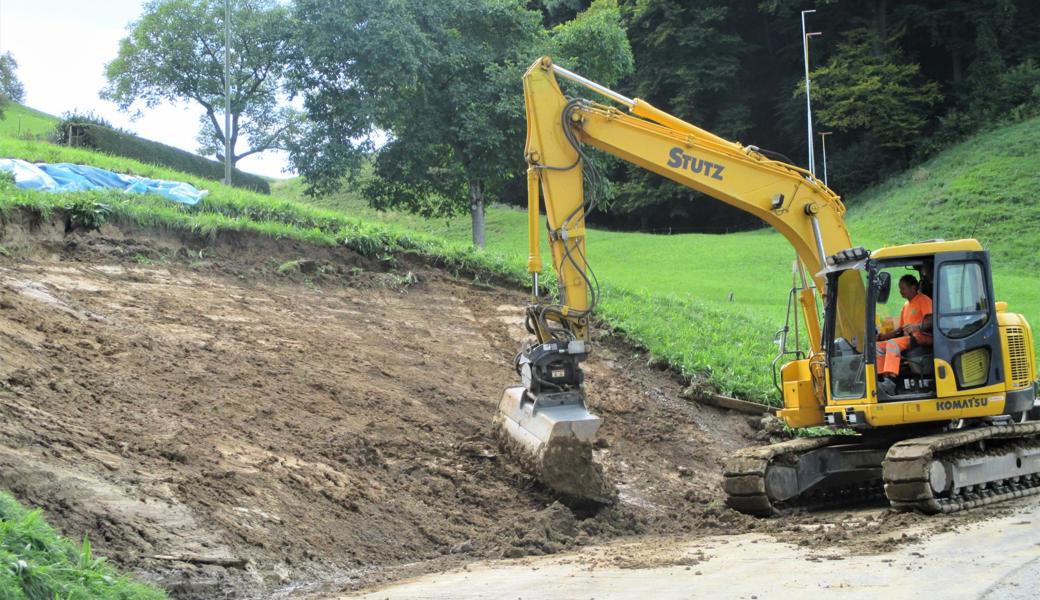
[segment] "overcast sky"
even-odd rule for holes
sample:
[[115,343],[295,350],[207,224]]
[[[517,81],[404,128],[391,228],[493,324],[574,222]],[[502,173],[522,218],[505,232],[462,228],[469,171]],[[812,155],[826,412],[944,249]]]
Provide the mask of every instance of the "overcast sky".
[[[133,121],[113,103],[101,100],[98,95],[105,83],[104,68],[117,54],[119,40],[126,36],[126,25],[140,16],[144,0],[102,0],[98,2],[79,0],[0,0],[0,52],[11,52],[19,65],[18,75],[25,87],[25,104],[56,116],[70,110],[95,111],[118,127],[127,129],[142,137],[192,151],[196,149],[195,136],[201,109],[188,105],[165,105],[143,111],[143,116]],[[244,171],[276,177],[288,177],[282,170],[286,163],[284,156],[276,151],[246,157],[236,165]]]

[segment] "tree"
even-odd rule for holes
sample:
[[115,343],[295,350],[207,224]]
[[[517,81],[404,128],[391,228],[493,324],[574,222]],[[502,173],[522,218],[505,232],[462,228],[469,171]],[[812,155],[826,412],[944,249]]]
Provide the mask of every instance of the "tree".
[[[224,131],[224,104],[225,6],[223,0],[152,0],[145,4],[143,17],[129,26],[129,35],[121,41],[117,57],[106,66],[107,84],[101,95],[127,109],[138,103],[150,108],[166,101],[195,103],[203,108],[198,137],[200,153],[223,160],[226,136],[230,136],[232,165],[248,155],[272,149],[284,149],[300,121],[297,112],[281,103],[283,76],[289,53],[287,23],[290,11],[275,0],[231,0],[230,110],[231,124],[229,133]],[[245,137],[250,147],[241,151],[236,150]]]
[[298,0],[296,8],[300,54],[292,70],[295,88],[303,93],[309,121],[307,134],[291,151],[293,163],[306,179],[311,193],[319,194],[335,190],[363,152],[375,149],[365,135],[376,129],[386,132],[388,140],[375,154],[374,179],[366,188],[371,203],[378,208],[398,207],[429,216],[471,213],[474,245],[484,246],[484,212],[487,199],[500,193],[523,172],[524,117],[521,78],[525,68],[543,53],[555,51],[573,66],[594,69],[586,74],[612,83],[632,69],[631,53],[619,21],[615,2],[600,0],[576,18],[546,31],[540,12],[527,9],[521,0],[372,1]]
[[[877,55],[874,51],[877,45],[875,32],[865,29],[856,29],[846,33],[834,56],[823,66],[812,71],[814,110],[819,121],[839,131],[863,131],[883,149],[904,150],[914,144],[929,121],[932,107],[943,99],[935,82],[922,82],[918,64],[897,62],[890,54]],[[799,87],[795,94],[804,94],[804,89]]]
[[[742,17],[739,7],[717,0],[627,0],[622,7],[638,70],[627,81],[635,95],[694,124],[731,139],[741,139],[752,124],[748,88],[761,85],[762,81],[747,81],[743,61],[756,47],[741,38],[735,25]],[[755,225],[759,221],[748,214],[626,162],[612,169],[611,179],[617,182],[617,195],[609,211],[612,218],[628,221],[644,229],[675,228],[679,230],[718,231]]]
[[9,52],[0,55],[0,116],[8,102],[12,101],[21,103],[24,99],[24,86],[18,78],[16,72],[18,65],[12,54]]

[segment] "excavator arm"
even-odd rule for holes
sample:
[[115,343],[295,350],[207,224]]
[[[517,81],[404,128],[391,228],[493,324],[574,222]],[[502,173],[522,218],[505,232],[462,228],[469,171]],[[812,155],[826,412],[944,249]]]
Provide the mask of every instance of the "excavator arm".
[[[825,257],[852,247],[843,218],[846,210],[838,197],[806,170],[772,158],[760,149],[725,140],[637,99],[630,99],[560,67],[544,56],[530,67],[523,78],[528,128],[526,144],[529,242],[528,270],[532,274],[534,299],[527,309],[527,328],[538,339],[518,354],[514,363],[524,385],[506,389],[495,420],[502,437],[547,485],[567,495],[608,501],[612,494],[592,456],[591,443],[600,419],[587,412],[579,362],[586,359],[590,317],[599,293],[585,254],[585,216],[595,204],[596,169],[585,155],[584,146],[594,147],[755,215],[779,231],[793,245],[801,269],[807,270],[815,285],[803,288],[798,299],[805,316],[812,360],[822,358],[816,291],[824,289],[825,280],[817,273],[826,267]],[[862,340],[864,289],[859,279],[841,278],[837,311],[845,338]],[[538,285],[542,265],[539,225],[542,203],[545,209],[552,265],[559,282],[557,303],[543,302]],[[563,77],[595,92],[623,108],[564,96],[556,77]],[[822,368],[813,372],[815,396],[822,406]],[[823,414],[814,399],[807,412],[812,420]]]
[[[553,264],[560,281],[561,305],[570,314],[579,315],[572,326],[577,333],[585,331],[581,320],[589,308],[590,291],[584,254],[586,196],[583,190],[584,162],[580,145],[587,144],[757,216],[780,232],[795,249],[798,259],[815,280],[815,289],[824,290],[824,280],[816,273],[825,267],[825,257],[851,247],[851,240],[844,222],[845,208],[837,195],[804,169],[766,156],[760,149],[728,141],[658,109],[641,99],[630,99],[557,66],[547,57],[537,60],[523,76],[528,128],[525,156],[528,166],[529,253],[528,270],[535,275],[542,269],[538,224],[539,203],[544,200]],[[627,113],[619,108],[579,99],[569,100],[560,89],[557,76],[576,82],[627,108]],[[815,302],[809,289],[801,299],[806,315],[812,352],[819,353],[820,335]],[[864,296],[850,293],[840,295],[842,303],[861,303]],[[862,308],[850,306],[838,314],[862,315]],[[854,331],[863,324],[850,321],[844,331]]]

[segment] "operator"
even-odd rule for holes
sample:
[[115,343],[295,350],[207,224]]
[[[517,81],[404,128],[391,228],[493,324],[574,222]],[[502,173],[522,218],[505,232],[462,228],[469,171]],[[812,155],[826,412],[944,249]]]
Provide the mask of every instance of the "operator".
[[908,350],[911,346],[911,339],[917,345],[932,346],[932,337],[928,331],[926,317],[931,317],[932,309],[932,299],[920,292],[918,280],[912,275],[906,274],[899,281],[900,294],[906,301],[901,312],[899,328],[887,333],[878,334],[876,349],[876,365],[878,370],[879,388],[889,395],[894,394],[896,387],[894,378],[898,376],[901,352]]

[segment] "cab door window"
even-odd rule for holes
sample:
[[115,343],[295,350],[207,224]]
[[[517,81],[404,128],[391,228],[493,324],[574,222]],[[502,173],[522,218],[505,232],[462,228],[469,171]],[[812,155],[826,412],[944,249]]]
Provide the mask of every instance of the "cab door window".
[[943,264],[939,274],[938,327],[941,333],[948,338],[955,339],[965,338],[983,328],[988,322],[990,311],[990,305],[982,266],[977,262],[964,262]]

